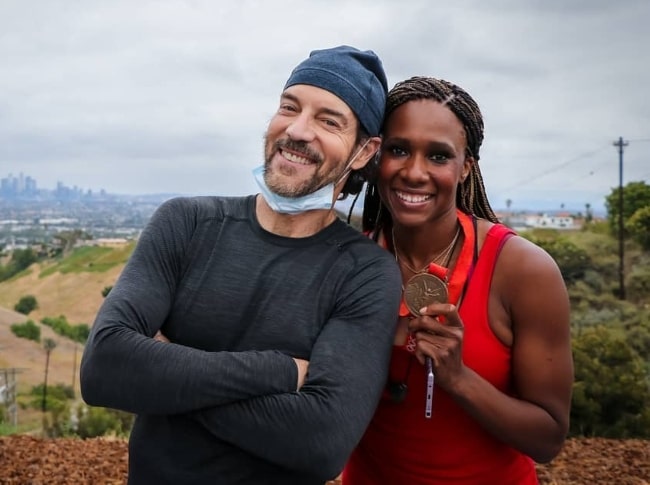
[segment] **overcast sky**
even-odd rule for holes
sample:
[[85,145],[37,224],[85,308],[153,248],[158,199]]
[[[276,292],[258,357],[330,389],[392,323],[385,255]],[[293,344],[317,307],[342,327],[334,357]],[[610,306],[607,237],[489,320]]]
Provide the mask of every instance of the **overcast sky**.
[[465,88],[480,104],[487,126],[480,164],[493,207],[502,208],[510,198],[513,209],[539,205],[584,209],[586,203],[597,209],[619,180],[617,148],[612,144],[621,136],[630,143],[624,150],[624,182],[650,179],[650,2],[646,0],[517,0],[435,2],[431,0],[288,0],[284,1],[218,0],[0,0],[0,178],[21,173],[34,177],[41,188],[54,188],[57,181],[83,188],[126,194],[161,193],[236,195],[257,192],[250,171],[262,162],[262,137],[288,74],[311,50],[343,44],[374,50],[383,60],[390,86],[415,74],[445,78]]

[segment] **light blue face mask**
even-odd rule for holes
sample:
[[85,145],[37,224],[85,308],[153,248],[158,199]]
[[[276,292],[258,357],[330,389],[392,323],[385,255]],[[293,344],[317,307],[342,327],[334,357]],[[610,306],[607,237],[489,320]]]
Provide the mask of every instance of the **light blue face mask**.
[[263,196],[270,208],[276,212],[287,214],[295,214],[311,210],[326,209],[330,209],[333,204],[334,190],[335,184],[331,183],[309,194],[299,197],[287,197],[274,193],[268,186],[264,178],[264,164],[253,170],[253,174]]
[[349,172],[349,168],[359,154],[370,140],[368,140],[351,159],[348,163],[343,173],[336,182],[332,182],[309,194],[298,197],[288,197],[282,196],[272,191],[268,186],[264,178],[264,165],[256,167],[253,171],[253,175],[258,186],[263,196],[270,208],[276,212],[286,214],[296,214],[312,210],[319,210],[323,209],[330,210],[334,204],[334,189]]

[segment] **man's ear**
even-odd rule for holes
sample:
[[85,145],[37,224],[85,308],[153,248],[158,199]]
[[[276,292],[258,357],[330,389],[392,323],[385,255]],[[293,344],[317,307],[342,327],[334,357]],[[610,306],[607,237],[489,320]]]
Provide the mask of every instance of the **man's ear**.
[[354,161],[350,166],[350,170],[357,170],[363,168],[369,162],[379,149],[381,144],[381,137],[370,137],[360,143],[360,150],[357,155]]

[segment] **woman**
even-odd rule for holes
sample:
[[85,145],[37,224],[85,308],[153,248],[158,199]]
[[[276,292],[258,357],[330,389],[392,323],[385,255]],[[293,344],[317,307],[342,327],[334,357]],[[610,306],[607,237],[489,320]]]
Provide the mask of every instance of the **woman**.
[[[343,485],[398,484],[537,484],[534,462],[547,462],[558,454],[568,431],[573,369],[571,350],[568,295],[558,267],[546,252],[499,223],[488,202],[478,164],[479,151],[483,138],[483,120],[477,103],[461,88],[443,80],[416,77],[397,84],[388,95],[378,178],[367,190],[363,213],[364,229],[395,255],[403,276],[404,298],[395,339],[388,386],[371,424],[347,465],[343,475]],[[429,380],[436,382],[431,392],[426,389]]]

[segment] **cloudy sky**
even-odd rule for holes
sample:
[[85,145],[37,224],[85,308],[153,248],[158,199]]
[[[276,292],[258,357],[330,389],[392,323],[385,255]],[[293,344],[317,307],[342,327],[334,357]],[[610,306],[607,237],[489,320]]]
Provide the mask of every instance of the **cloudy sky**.
[[509,198],[513,208],[566,208],[602,207],[604,198],[619,182],[619,156],[613,142],[622,137],[629,142],[624,151],[624,182],[650,179],[650,8],[648,0],[515,0],[441,2],[428,0],[228,0],[0,0],[0,178],[21,173],[34,177],[41,188],[54,188],[58,180],[69,186],[127,194],[160,193],[240,195],[257,191],[250,171],[261,163],[262,137],[289,71],[313,49],[345,44],[376,51],[383,60],[390,84],[417,74],[445,78],[467,89],[480,104],[487,128],[480,164],[493,207],[503,208]]

